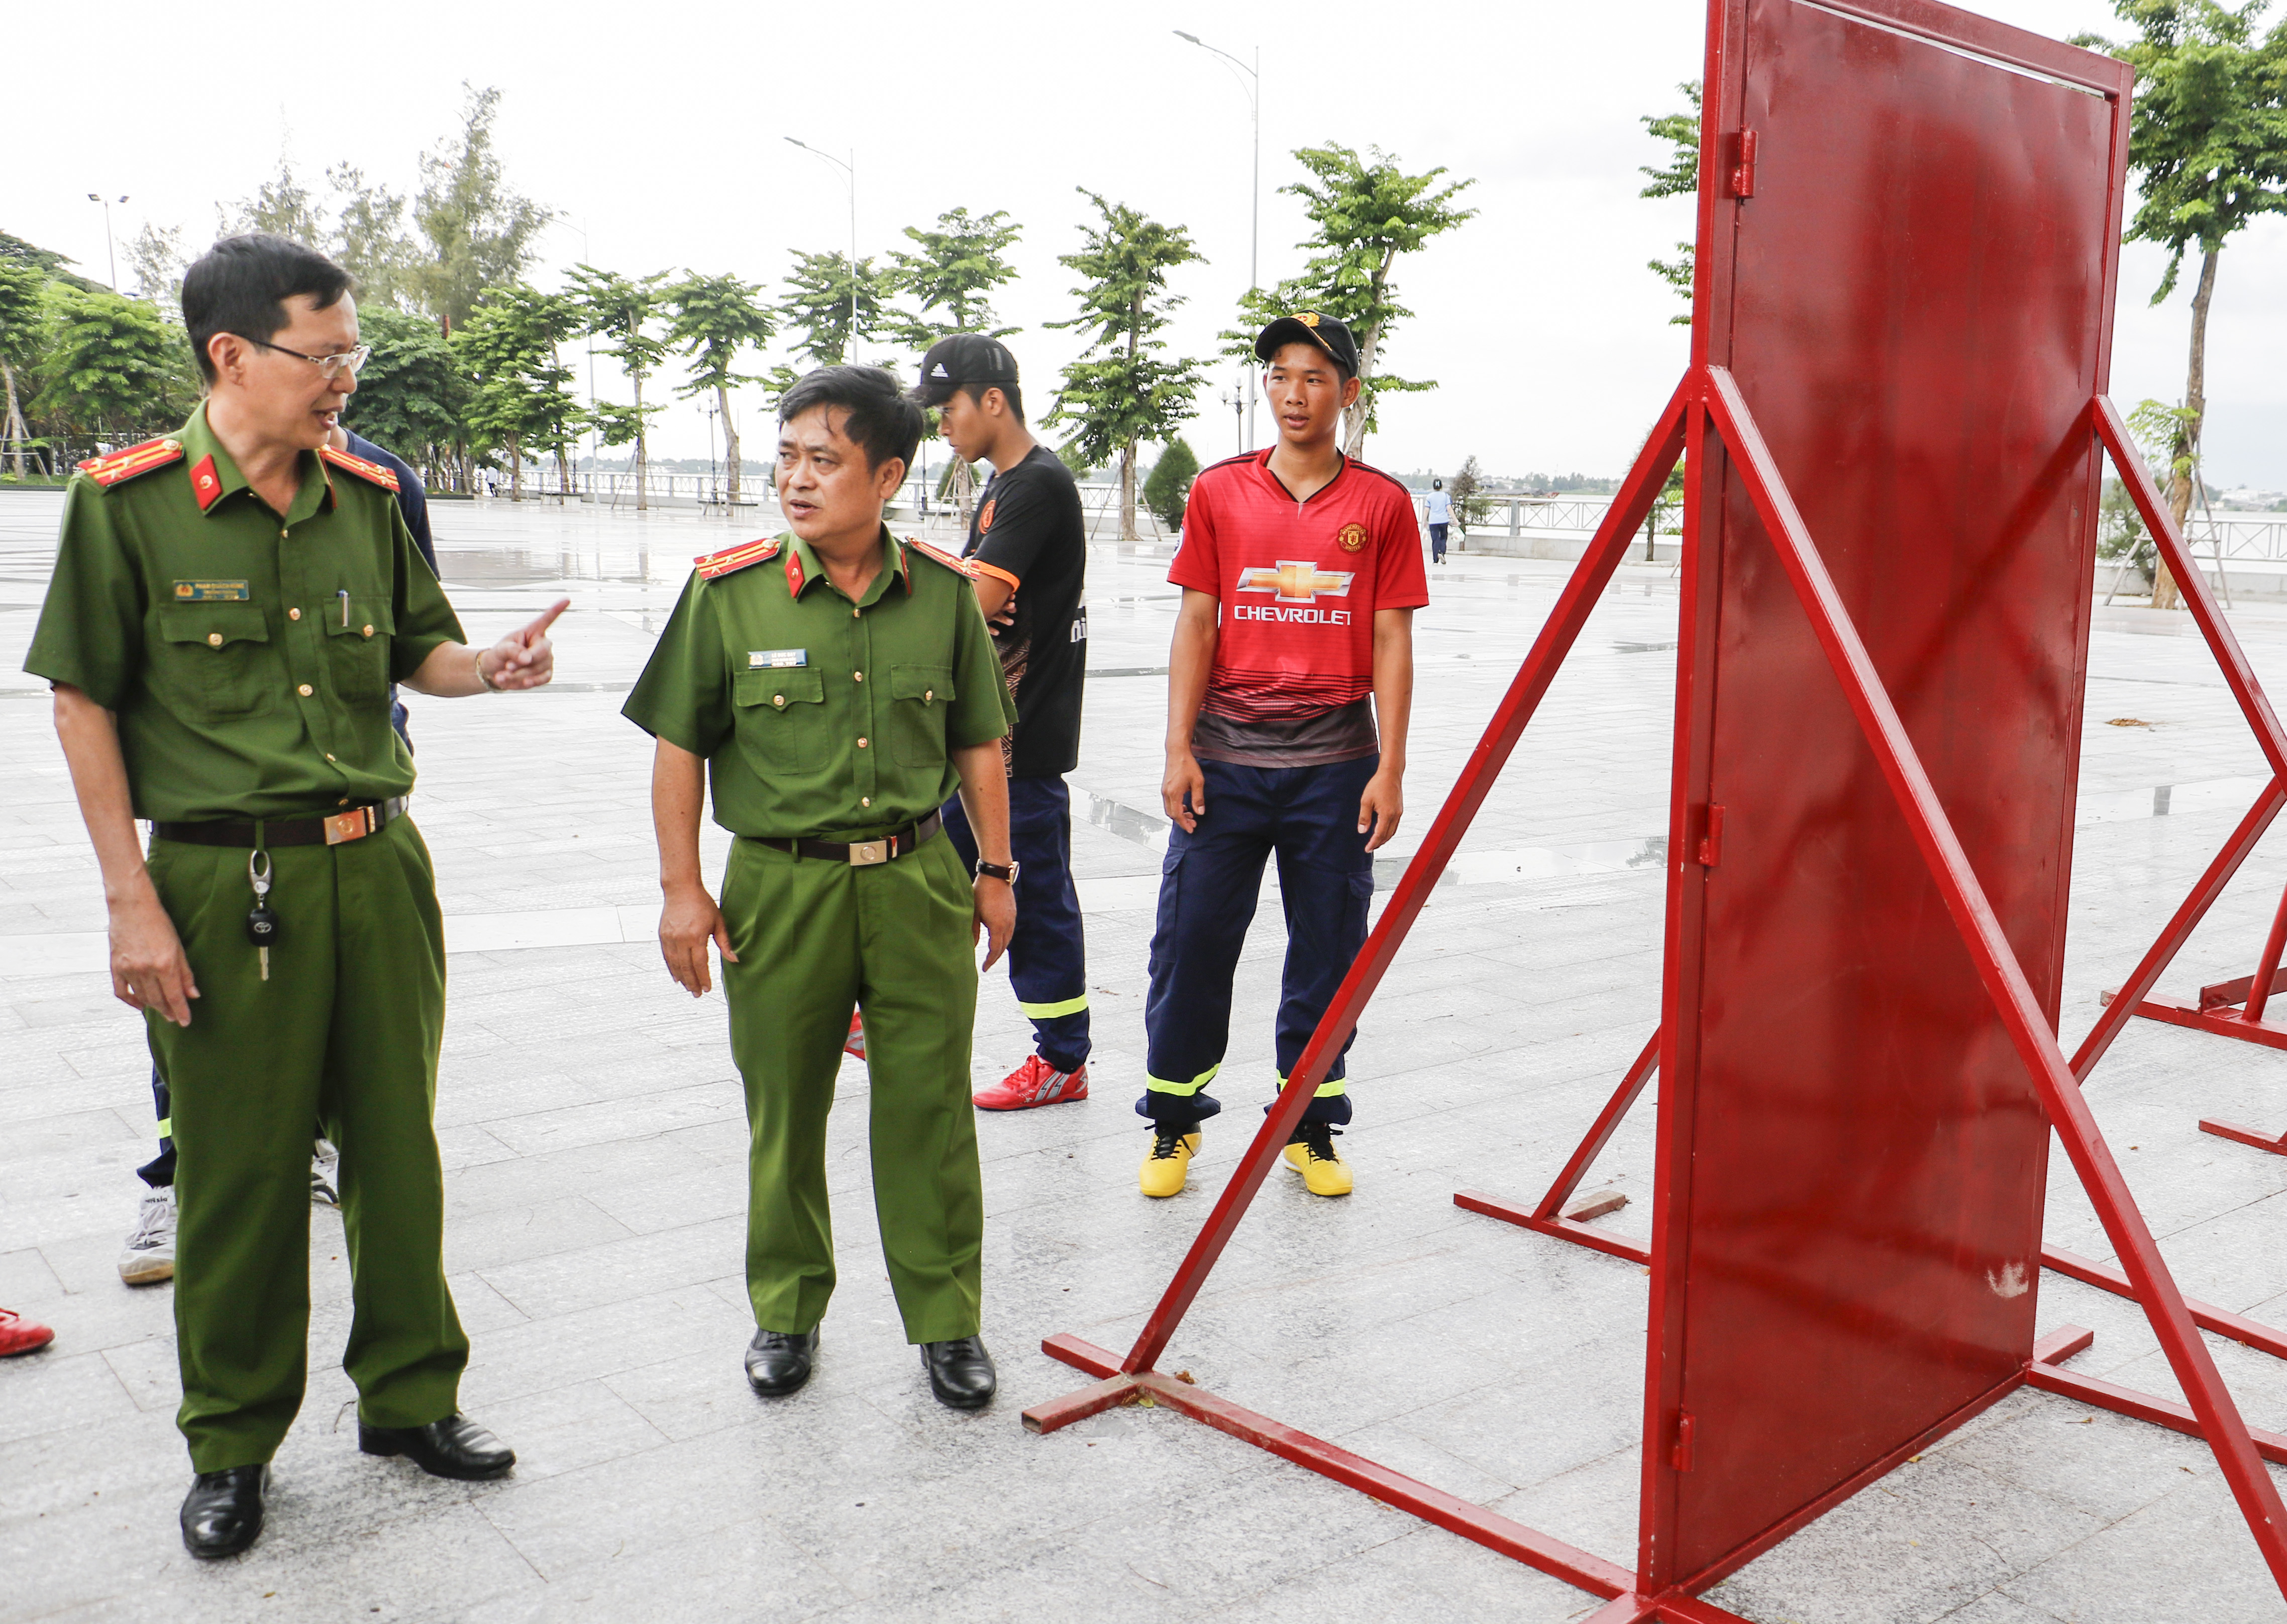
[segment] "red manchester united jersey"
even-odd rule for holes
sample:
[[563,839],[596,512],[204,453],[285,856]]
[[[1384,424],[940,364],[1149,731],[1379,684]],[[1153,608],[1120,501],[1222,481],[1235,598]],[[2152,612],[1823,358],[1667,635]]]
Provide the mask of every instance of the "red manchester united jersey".
[[1212,594],[1220,600],[1219,640],[1203,709],[1240,723],[1305,720],[1366,697],[1372,690],[1372,627],[1376,609],[1422,607],[1428,600],[1421,548],[1411,493],[1388,475],[1349,458],[1333,481],[1299,503],[1270,471],[1267,449],[1213,465],[1197,475],[1185,509],[1181,544],[1169,573],[1170,582]]

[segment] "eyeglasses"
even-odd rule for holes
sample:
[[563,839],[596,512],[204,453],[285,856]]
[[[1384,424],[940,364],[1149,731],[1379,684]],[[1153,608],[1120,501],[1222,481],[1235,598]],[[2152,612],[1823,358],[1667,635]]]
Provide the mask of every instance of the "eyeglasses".
[[321,357],[312,355],[243,334],[236,334],[246,342],[310,362],[317,367],[324,378],[332,379],[345,371],[354,376],[370,357],[370,345],[360,345],[352,351]]

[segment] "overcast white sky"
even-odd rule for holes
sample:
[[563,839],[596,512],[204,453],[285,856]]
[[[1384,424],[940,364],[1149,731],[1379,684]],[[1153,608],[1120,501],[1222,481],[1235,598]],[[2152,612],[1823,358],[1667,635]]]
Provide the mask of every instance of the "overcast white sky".
[[[1249,0],[1119,7],[1065,4],[645,7],[420,1],[295,15],[236,0],[210,0],[189,28],[179,7],[133,0],[105,8],[99,33],[73,8],[33,8],[11,19],[12,125],[38,134],[0,174],[0,225],[106,276],[103,218],[88,191],[130,194],[112,220],[123,242],[147,218],[207,242],[218,201],[248,195],[286,153],[313,180],[339,160],[411,191],[418,152],[456,125],[463,78],[505,92],[497,139],[513,184],[563,215],[543,240],[542,287],[578,258],[633,273],[685,266],[777,284],[792,250],[841,247],[847,211],[841,172],[784,143],[787,133],[857,155],[859,252],[879,255],[949,206],[1008,210],[1026,232],[1001,305],[1033,397],[1041,407],[1074,342],[1041,324],[1070,313],[1072,276],[1054,257],[1076,247],[1086,186],[1190,228],[1210,262],[1179,272],[1175,346],[1204,354],[1248,278],[1247,99],[1231,73],[1171,30],[1263,59],[1262,277],[1269,283],[1299,267],[1292,148],[1333,139],[1472,178],[1479,217],[1403,264],[1401,295],[1418,313],[1389,346],[1390,368],[1442,388],[1393,401],[1366,455],[1389,470],[1451,469],[1472,453],[1492,472],[1622,471],[1685,360],[1685,329],[1664,324],[1677,305],[1643,265],[1692,228],[1689,200],[1641,201],[1636,167],[1662,155],[1636,120],[1680,105],[1674,84],[1700,72],[1705,12],[1690,0],[1277,7]],[[2211,466],[2221,477],[2287,486],[2287,219],[2271,218],[2236,238],[2223,257],[2210,342]],[[2125,402],[2182,392],[2187,297],[2148,308],[2162,259],[2141,244],[2125,250],[2113,393]],[[2056,36],[2121,27],[2098,0],[1985,0],[1990,14]],[[1236,369],[1219,362],[1191,440],[1204,459],[1236,448],[1232,419],[1215,403]],[[654,432],[661,455],[706,455],[705,418],[678,408]]]

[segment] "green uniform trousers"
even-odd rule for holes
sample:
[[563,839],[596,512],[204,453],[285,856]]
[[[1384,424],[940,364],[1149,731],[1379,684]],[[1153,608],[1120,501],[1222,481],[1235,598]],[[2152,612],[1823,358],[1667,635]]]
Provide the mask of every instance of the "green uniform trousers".
[[977,977],[971,939],[972,891],[951,842],[939,836],[898,860],[866,867],[795,855],[744,837],[733,843],[723,887],[722,908],[738,963],[723,965],[733,1057],[742,1076],[751,1134],[747,1268],[750,1298],[759,1328],[802,1334],[819,1324],[835,1281],[826,1168],[827,1124],[852,1007],[863,1010],[871,1100],[869,1129],[876,1212],[885,1263],[909,1343],[962,1338],[979,1330],[983,1202],[969,1072]]
[[183,1398],[178,1421],[200,1472],[269,1461],[304,1398],[308,1355],[309,1166],[313,1122],[339,1147],[339,1193],[353,1285],[353,1320],[343,1362],[360,1394],[360,1418],[377,1426],[419,1426],[453,1413],[469,1347],[443,1277],[442,1182],[432,1113],[444,1005],[444,939],[429,852],[411,820],[401,817],[369,836],[337,845],[273,847],[271,905],[281,923],[265,981],[244,925],[252,900],[246,849],[153,841],[148,867],[201,990],[187,1029],[147,1016],[153,1055],[170,1089],[178,1221],[175,1308]]

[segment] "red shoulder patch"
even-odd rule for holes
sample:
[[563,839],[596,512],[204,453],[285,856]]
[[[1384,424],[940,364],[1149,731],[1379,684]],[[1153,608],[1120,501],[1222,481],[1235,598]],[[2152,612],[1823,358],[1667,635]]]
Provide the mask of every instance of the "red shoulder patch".
[[777,538],[764,537],[694,558],[694,568],[703,579],[712,580],[776,557],[782,544]]
[[194,495],[202,512],[209,511],[221,495],[219,478],[212,455],[203,456],[191,471]]
[[927,543],[909,537],[904,542],[906,547],[930,558],[942,566],[965,577],[973,578],[973,572],[968,561],[943,551]]
[[329,444],[320,448],[320,455],[323,460],[393,494],[400,490],[400,481],[395,472],[384,465],[334,448]]
[[75,467],[105,488],[172,463],[185,456],[180,440],[170,436],[83,461]]

